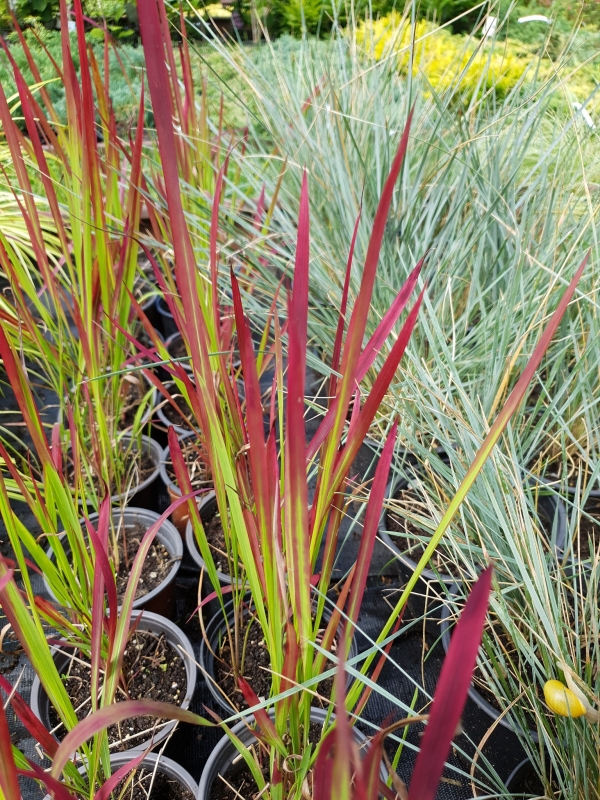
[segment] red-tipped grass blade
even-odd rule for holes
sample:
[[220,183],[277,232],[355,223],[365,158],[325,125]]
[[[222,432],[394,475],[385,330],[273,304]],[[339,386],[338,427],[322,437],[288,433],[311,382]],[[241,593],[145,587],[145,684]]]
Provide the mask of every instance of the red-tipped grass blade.
[[[253,713],[259,730],[257,732],[264,741],[277,749],[284,758],[287,756],[287,751],[285,746],[278,734],[272,720],[266,710],[262,709],[255,709]],[[243,678],[238,678],[238,683],[247,705],[251,708],[262,703],[247,681]]]
[[50,772],[51,776],[57,779],[73,753],[97,733],[112,725],[133,717],[142,716],[150,716],[171,719],[202,726],[213,726],[210,722],[202,717],[179,707],[168,703],[150,700],[128,700],[104,707],[91,714],[75,726],[66,736],[61,743],[55,755]]
[[303,661],[310,657],[308,645],[311,626],[311,611],[310,586],[311,573],[308,522],[308,490],[307,486],[304,408],[308,304],[309,252],[309,202],[307,177],[305,172],[303,179],[300,203],[296,255],[292,294],[289,306],[288,334],[289,338],[288,356],[291,368],[288,372],[288,391],[286,407],[285,472],[284,512],[285,516],[285,540],[289,569],[288,575],[291,602],[295,613]]
[[[424,261],[424,257],[418,263],[404,283],[390,307],[380,322],[376,330],[366,346],[359,359],[355,381],[358,385],[366,374],[404,309],[414,289]],[[307,448],[307,456],[309,460],[313,458],[331,430],[336,419],[339,397],[336,397],[333,401]],[[338,367],[332,364],[332,368],[337,371]]]
[[10,698],[10,702],[16,715],[24,726],[35,740],[41,745],[49,756],[52,757],[58,748],[58,744],[56,740],[48,731],[39,719],[31,710],[21,696],[6,679],[3,675],[0,675],[0,686]]
[[409,799],[414,800],[434,800],[437,789],[465,704],[482,637],[491,585],[492,568],[488,566],[474,585],[453,633],[450,646],[442,667],[420,749],[409,786]]
[[109,800],[111,793],[130,772],[136,769],[150,751],[150,748],[134,756],[126,763],[113,773],[105,782],[94,795],[94,800]]
[[4,707],[0,711],[0,789],[5,800],[21,800],[21,796],[18,775],[12,751],[12,746],[10,733]]
[[393,456],[398,427],[398,423],[394,422],[387,438],[377,465],[367,506],[359,551],[347,608],[347,615],[351,623],[356,624],[366,586],[374,546],[378,530],[388,477],[390,467]]

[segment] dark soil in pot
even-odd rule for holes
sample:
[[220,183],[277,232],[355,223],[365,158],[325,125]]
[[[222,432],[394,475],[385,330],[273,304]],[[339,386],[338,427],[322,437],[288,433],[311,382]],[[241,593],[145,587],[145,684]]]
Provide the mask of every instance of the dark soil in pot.
[[185,432],[194,430],[194,425],[195,417],[193,411],[185,397],[177,391],[176,383],[172,382],[168,382],[165,387],[182,413],[181,415],[170,401],[166,400],[161,394],[160,399],[160,403],[157,409],[157,413],[161,422],[167,430],[170,424],[175,427],[180,435]]
[[[165,634],[144,630],[140,630],[133,633],[127,645],[123,662],[123,685],[118,689],[116,702],[128,699],[149,699],[172,703],[178,705],[186,694],[187,680],[185,665],[174,646],[167,641]],[[62,668],[61,677],[79,720],[84,719],[91,711],[91,678],[89,661],[84,654],[78,653],[76,660],[67,655],[67,665]],[[120,752],[131,747],[132,742],[125,739],[136,736],[133,745],[150,737],[153,726],[167,720],[156,720],[151,717],[132,717],[126,721],[108,728],[109,743],[116,743],[112,749]],[[50,722],[58,739],[64,738],[64,730],[54,709],[51,705],[49,711]]]
[[119,783],[115,790],[115,796],[125,800],[197,800],[192,792],[178,781],[171,778],[159,770],[154,774],[153,770],[138,770],[134,774],[132,781],[129,776]]
[[[568,494],[574,494],[588,486],[593,470],[593,465],[575,455],[568,455],[566,464],[562,458],[558,459],[544,450],[529,462],[528,469],[532,474],[540,479],[545,483],[555,487],[560,487],[566,490]],[[596,477],[594,483],[590,488],[589,496],[600,497],[600,478]],[[578,482],[581,486],[578,491]]]
[[[149,549],[148,554],[142,565],[142,570],[135,596],[136,600],[146,595],[160,585],[169,575],[172,565],[172,557],[165,545],[155,539]],[[147,529],[139,523],[134,524],[127,526],[127,534],[123,537],[119,536],[117,544],[118,550],[118,569],[116,574],[117,596],[120,603],[125,594],[130,575],[131,567]]]
[[[240,627],[239,636],[240,642],[247,641],[241,671],[260,700],[267,699],[271,689],[270,660],[269,655],[259,623],[252,615],[246,614]],[[249,708],[243,696],[238,687],[232,668],[234,659],[228,636],[222,642],[216,653],[217,657],[215,661],[215,680],[221,689],[238,710]]]
[[[109,490],[112,497],[120,494],[122,485],[134,487],[142,483],[150,477],[156,469],[156,463],[148,452],[142,451],[142,453],[131,452],[126,455],[123,461],[123,472],[124,478],[119,482],[113,477]],[[103,495],[103,484],[100,478],[91,473],[91,468],[86,474],[86,478],[91,478],[98,497]],[[67,480],[72,490],[75,486],[75,467],[71,458],[67,464]]]
[[[179,442],[193,490],[204,490],[201,496],[212,490],[212,475],[204,457],[204,452],[193,432],[180,437]],[[166,447],[163,451],[160,466],[160,474],[171,502],[181,496],[181,491],[178,485],[170,453],[170,448]],[[172,512],[171,519],[179,531],[182,538],[184,538],[189,518],[188,504],[183,504]]]
[[153,405],[153,401],[152,397],[147,397],[151,388],[147,380],[140,375],[132,374],[124,376],[119,391],[121,403],[118,427],[119,431],[129,430],[133,425],[141,403],[145,400],[149,413]]
[[[526,758],[515,768],[509,777],[506,782],[506,789],[512,795],[521,795],[537,797],[547,797],[543,782],[530,759]],[[559,783],[554,776],[550,776],[552,790],[554,797],[558,799],[562,796]]]
[[[188,472],[193,490],[212,486],[212,476],[209,468],[203,456],[203,453],[197,442],[196,437],[187,439],[180,441],[182,453]],[[170,457],[170,453],[165,452],[164,466],[168,480],[178,488],[175,471]]]
[[[146,755],[140,765],[124,779],[114,792],[114,797],[118,797],[122,800],[171,800],[196,800],[198,791],[197,784],[189,773],[180,764],[161,754],[151,753]],[[111,766],[113,773],[128,762],[131,757],[126,754],[113,754],[111,758]]]
[[167,350],[170,356],[174,359],[187,359],[189,360],[179,362],[183,367],[189,369],[190,365],[189,356],[188,352],[181,334],[178,332],[169,337],[166,343]]
[[[257,784],[246,762],[241,759],[230,765],[223,775],[218,775],[211,788],[210,795],[210,800],[239,800],[240,797],[248,800],[257,796],[259,791]],[[270,768],[269,759],[259,748],[255,748],[255,752],[258,757],[263,757],[260,763],[261,768],[266,784],[270,779]],[[321,737],[323,729],[322,725],[316,722],[310,723],[309,740],[314,746],[318,744]]]
[[[533,672],[527,663],[523,663],[518,657],[518,653],[512,639],[503,628],[497,625],[493,646],[497,647],[499,638],[501,647],[505,655],[505,659],[517,664],[520,671],[521,679],[530,686],[535,685],[535,678]],[[475,665],[472,678],[473,686],[480,696],[499,714],[504,710],[494,690],[479,665]],[[531,730],[535,732],[536,726],[535,715],[524,709],[524,715]],[[543,700],[543,694],[540,689],[540,700]],[[489,670],[493,669],[490,664]]]
[[217,571],[223,574],[230,576],[230,566],[227,554],[226,544],[224,530],[220,515],[217,511],[203,527],[205,532],[207,542],[211,550]]
[[[520,679],[524,684],[532,686],[536,684],[534,673],[527,663],[518,658],[518,652],[511,637],[501,624],[497,622],[494,637],[490,632],[490,622],[483,634],[488,637],[489,643],[488,647],[495,650],[498,646],[498,638],[504,655],[505,670],[511,667],[519,672]],[[494,719],[498,718],[508,703],[502,704],[497,696],[495,686],[491,684],[478,662],[473,672],[472,681],[469,691],[469,697],[483,713]],[[441,632],[444,649],[447,653],[454,628],[450,626],[450,611],[447,605],[442,612]],[[535,714],[521,704],[520,709],[529,729],[529,735],[533,741],[538,741]],[[509,713],[499,718],[499,724],[513,731],[518,731],[521,727],[514,715]],[[479,652],[479,659],[490,661],[486,648],[485,637]],[[544,703],[542,688],[538,685],[539,700]],[[450,590],[453,595],[457,594],[458,588],[454,585]],[[493,672],[494,668],[491,662],[488,666],[488,672]]]
[[[231,564],[227,556],[225,538],[222,522],[214,492],[210,492],[202,497],[198,503],[198,509],[208,544],[211,550],[217,571],[217,579],[221,587],[229,586],[232,582],[231,575]],[[214,592],[215,588],[208,577],[207,566],[201,553],[191,522],[187,519],[185,529],[185,541],[191,557],[203,574],[201,596],[205,598]],[[204,606],[203,615],[205,619],[210,620],[220,608],[218,600],[214,599]],[[238,571],[238,579],[243,576],[241,564]]]
[[[175,581],[180,568],[183,551],[183,545],[179,535],[171,523],[165,521],[161,523],[151,543],[146,557],[143,562],[141,576],[134,599],[134,609],[156,612],[168,617],[172,615],[175,607],[176,587]],[[133,563],[143,538],[150,527],[158,522],[159,514],[130,506],[123,510],[113,509],[108,542],[108,558],[115,564],[114,552],[117,547],[118,565],[116,571],[117,595],[120,603],[124,595]],[[71,551],[67,540],[62,535],[61,540],[71,569]],[[57,598],[53,593],[52,587],[46,582],[46,590],[57,603],[65,602],[65,598]],[[92,525],[98,527],[98,514],[91,514],[88,519]],[[56,564],[56,557],[51,547],[47,551],[48,557]]]
[[[240,644],[246,643],[243,650],[241,671],[256,695],[263,701],[269,696],[271,687],[270,659],[259,622],[248,610],[244,615],[238,634]],[[214,678],[218,686],[236,709],[240,711],[249,707],[239,689],[232,668],[234,659],[229,638],[223,630],[221,641],[217,642],[214,651],[217,657],[214,661]],[[330,698],[334,683],[333,678],[327,678],[319,683],[314,690],[324,698]],[[311,703],[316,707],[324,707],[324,702],[315,696]],[[338,642],[334,640],[331,653],[335,654]],[[326,619],[324,619],[322,633],[325,632]]]

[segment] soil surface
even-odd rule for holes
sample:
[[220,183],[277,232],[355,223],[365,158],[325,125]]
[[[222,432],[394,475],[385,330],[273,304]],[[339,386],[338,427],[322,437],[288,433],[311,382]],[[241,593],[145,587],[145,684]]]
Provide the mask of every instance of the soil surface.
[[[238,637],[242,651],[242,664],[241,673],[261,701],[269,697],[271,686],[270,659],[259,622],[248,612],[244,617]],[[238,687],[232,668],[235,659],[231,649],[230,639],[226,636],[222,642],[214,662],[215,680],[233,706],[240,711],[249,707]],[[333,679],[329,678],[317,684],[316,691],[325,698],[330,698],[333,687]],[[315,696],[312,703],[315,707],[326,705]],[[331,649],[334,654],[338,645],[335,640]]]
[[[532,474],[539,475],[550,481],[560,482],[563,478],[564,464],[562,457],[558,458],[545,450],[529,462],[528,467]],[[567,470],[566,483],[570,487],[575,489],[579,480],[583,486],[588,485],[593,468],[589,463],[581,459],[577,455],[569,454],[567,462]],[[598,484],[590,488],[600,488]]]
[[217,511],[208,523],[203,525],[208,544],[212,551],[216,569],[220,572],[226,575],[230,575],[231,570],[227,556],[227,552],[223,524],[222,526],[221,516]]
[[138,769],[121,782],[114,791],[113,797],[117,797],[121,800],[196,800],[192,792],[176,780],[172,779],[158,769],[155,774],[152,769]]
[[[191,482],[192,488],[196,489],[212,485],[212,476],[208,467],[195,441],[184,442],[180,442],[183,457],[187,467]],[[178,485],[171,459],[165,461],[165,469],[170,480],[176,485]]]
[[169,345],[168,350],[170,356],[175,359],[178,358],[184,358],[188,356],[188,353],[184,343],[183,338],[179,336],[172,341]]
[[[131,525],[121,525],[116,532],[119,561],[119,565],[116,577],[118,599],[121,601],[125,593],[129,579],[132,564],[139,550],[141,542],[147,530],[146,526],[136,523]],[[136,599],[143,597],[157,587],[168,575],[172,566],[171,555],[165,546],[155,538],[143,563],[142,570],[136,593]]]
[[[124,459],[123,466],[123,474],[120,486],[113,476],[110,488],[111,496],[118,495],[127,489],[127,487],[137,487],[151,475],[156,469],[156,464],[149,453],[144,450],[140,452],[131,450]],[[67,480],[72,489],[75,481],[74,468],[70,452],[68,456],[69,460],[67,466]],[[96,492],[103,497],[103,491],[101,485],[96,476],[92,476]],[[88,478],[88,473],[83,477]]]
[[[431,538],[431,532],[426,530],[410,519],[396,512],[388,511],[386,530],[402,534],[402,536],[397,538],[397,546],[404,554],[415,562],[419,561],[425,550],[422,537]],[[409,515],[431,518],[427,507],[415,491],[409,488],[404,488],[395,492],[392,499],[397,502],[395,507]],[[429,563],[430,568],[437,573],[450,575],[454,577],[461,577],[461,573],[458,567],[444,553],[441,549],[437,549]]]
[[[241,646],[246,642],[246,646],[242,656],[241,672],[257,696],[262,700],[267,698],[271,689],[270,659],[259,622],[248,612],[243,619],[238,638]],[[239,709],[249,708],[243,696],[238,687],[232,668],[235,659],[231,647],[230,639],[227,635],[223,640],[221,646],[216,654],[215,665],[215,680],[232,704]]]
[[[231,765],[222,777],[218,776],[212,785],[210,793],[210,800],[252,800],[258,797],[258,786],[249,768],[241,758]],[[269,770],[269,760],[264,757],[264,752],[255,746],[254,751],[256,757],[261,758],[259,764],[267,785],[270,779]],[[309,737],[310,742],[315,746],[319,741],[322,734],[322,726],[317,723],[311,723]]]
[[169,390],[173,400],[183,412],[183,415],[176,410],[171,403],[163,399],[164,401],[160,408],[170,424],[186,430],[193,430],[192,422],[194,421],[194,414],[189,404],[183,395],[175,391],[176,387],[172,386]]
[[[161,701],[179,705],[185,696],[187,687],[187,678],[184,662],[173,646],[168,643],[164,635],[148,631],[136,631],[128,642],[123,661],[122,684],[117,692],[116,701],[146,699]],[[66,689],[76,711],[77,718],[81,720],[90,714],[91,706],[91,684],[90,663],[85,655],[79,653],[76,660],[71,660],[62,677]],[[148,717],[134,717],[108,728],[109,743],[118,743],[110,750],[122,752],[151,738],[152,728],[166,721]],[[57,737],[62,740],[65,735],[65,731],[55,710],[50,706],[50,722]]]
[[[134,423],[138,409],[144,397],[150,388],[147,382],[142,378],[132,374],[123,379],[120,391],[120,396],[121,404],[118,428],[121,431],[131,428]],[[150,408],[151,400],[146,401],[147,408]]]

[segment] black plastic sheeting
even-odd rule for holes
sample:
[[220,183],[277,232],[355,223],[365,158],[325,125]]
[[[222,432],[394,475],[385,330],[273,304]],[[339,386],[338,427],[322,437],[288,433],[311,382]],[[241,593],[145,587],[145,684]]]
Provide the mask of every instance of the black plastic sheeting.
[[[403,626],[391,649],[390,656],[378,679],[379,687],[417,712],[426,711],[429,697],[414,687],[422,686],[429,696],[433,694],[443,659],[442,642],[422,633],[422,624],[405,618]],[[384,546],[378,542],[372,560],[369,581],[358,625],[365,636],[359,635],[360,650],[369,647],[368,638],[375,639],[388,618],[401,586],[396,568]],[[469,700],[462,722],[467,735],[458,736],[437,796],[441,800],[459,800],[475,796],[469,777],[470,761],[459,750],[474,755],[476,745],[487,733],[492,721]],[[207,758],[221,734],[219,730],[180,724],[167,745],[164,753],[186,768],[195,779],[199,778]],[[200,625],[193,612],[197,604],[198,571],[186,551],[177,581],[177,602],[175,620],[189,637],[198,656],[201,637]],[[524,755],[514,733],[497,725],[487,740],[480,760],[488,758],[504,781]],[[8,632],[0,656],[0,671],[28,702],[33,678],[32,667]],[[368,735],[374,731],[373,725],[388,724],[405,716],[397,704],[373,691],[358,726]],[[336,565],[336,575],[340,578],[355,561],[360,543],[361,526],[348,520],[344,524],[343,535]],[[410,726],[398,767],[399,776],[408,784],[423,726]],[[29,757],[39,761],[34,742],[8,708],[8,715],[12,740]],[[199,681],[191,706],[192,711],[203,714],[205,706],[215,708],[200,672]],[[353,471],[357,477],[366,474],[373,459],[368,447],[363,447]],[[23,800],[43,797],[43,793],[35,782],[23,779]],[[16,503],[16,507],[21,518],[31,531],[35,531],[34,519],[24,504]],[[3,552],[10,556],[3,524],[0,531]],[[34,590],[43,595],[43,585],[40,577],[34,576]],[[397,744],[388,739],[387,748],[389,756],[393,757]],[[167,497],[163,489],[162,504],[166,509]],[[0,629],[7,622],[2,614]],[[489,793],[479,790],[478,795]]]

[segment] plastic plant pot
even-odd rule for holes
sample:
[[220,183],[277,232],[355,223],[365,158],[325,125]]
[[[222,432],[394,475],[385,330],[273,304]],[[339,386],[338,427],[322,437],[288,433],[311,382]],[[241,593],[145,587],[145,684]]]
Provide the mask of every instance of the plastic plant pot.
[[[148,378],[141,371],[137,371],[146,385],[146,392],[151,390],[151,395],[149,400],[147,409],[140,421],[139,426],[140,432],[148,424],[154,412],[154,408],[156,404],[158,391]],[[56,422],[62,425],[64,415],[63,414],[63,410],[61,405],[59,405],[56,416]],[[130,435],[126,429],[120,436]],[[150,368],[151,366],[150,362],[147,366]]]
[[[145,610],[168,617],[172,616],[175,610],[176,588],[175,580],[180,567],[183,554],[183,545],[181,537],[175,527],[170,522],[166,521],[161,524],[154,540],[159,542],[166,548],[173,563],[168,574],[162,582],[150,592],[134,600],[133,606],[134,610]],[[123,510],[113,510],[112,515],[115,526],[121,521],[125,526],[139,524],[147,530],[159,519],[159,514],[143,509],[130,507]],[[60,599],[56,597],[44,575],[44,582],[46,590],[50,596],[57,604],[61,604]],[[92,514],[89,518],[90,522],[96,527],[98,520],[98,514]],[[48,556],[53,562],[55,558],[51,547],[47,551]]]
[[178,332],[177,326],[166,302],[162,296],[156,296],[155,306],[157,313],[160,328],[166,340],[175,333]]
[[[228,736],[224,736],[216,745],[206,763],[200,778],[197,796],[198,800],[210,800],[212,787],[219,775],[224,775],[233,766],[236,758],[241,767],[245,763],[241,757],[239,759],[239,752]],[[257,740],[253,732],[248,726],[254,720],[251,716],[239,722],[232,729],[232,733],[236,735],[247,748],[251,747]],[[322,724],[326,721],[327,711],[313,707],[311,711],[311,722]],[[361,732],[353,727],[353,735],[360,748],[365,746],[368,740]],[[382,761],[380,769],[380,777],[385,782],[388,777],[388,773]],[[335,719],[334,715],[330,715],[330,722]],[[273,710],[268,713],[273,717]]]
[[[180,331],[176,331],[166,339],[165,344],[167,351],[171,357],[175,357],[172,351],[176,349],[178,345],[182,342],[182,337]],[[187,359],[176,363],[180,364],[188,373],[192,373],[191,360]]]
[[[136,769],[141,769],[154,770],[158,761],[157,772],[162,773],[172,780],[176,781],[191,792],[195,798],[198,790],[198,784],[187,771],[175,761],[165,756],[160,756],[155,753],[149,753],[142,761]],[[110,762],[114,772],[115,771],[129,762],[134,755],[125,753],[111,754]]]
[[[150,631],[159,635],[163,634],[169,643],[180,654],[185,666],[187,683],[185,696],[179,706],[184,709],[188,709],[196,687],[197,671],[192,644],[180,628],[171,621],[162,616],[146,611],[141,613],[133,611],[132,621],[136,621],[138,631]],[[30,706],[32,711],[49,731],[52,727],[50,720],[50,700],[37,674],[32,683]],[[176,725],[176,720],[170,720],[155,731],[152,737],[139,741],[140,736],[123,739],[121,743],[126,744],[131,740],[131,746],[120,755],[126,758],[127,752],[145,750],[152,743],[157,744],[166,738]],[[52,648],[52,656],[60,675],[68,667],[69,654],[59,646]]]
[[[531,730],[525,732],[512,716],[508,713],[501,716],[502,712],[493,706],[478,692],[473,683],[471,683],[469,688],[468,695],[478,709],[493,720],[497,720],[500,725],[516,734],[518,736],[529,736],[533,742],[538,742],[538,732]],[[445,653],[447,653],[451,642],[451,616],[450,603],[445,603],[442,609],[441,620],[441,629],[442,641]],[[454,598],[460,597],[460,590],[458,584],[454,583],[449,589],[449,595]]]
[[[449,590],[457,581],[457,576],[436,572],[429,568],[424,568],[408,600],[408,606],[411,613],[417,619],[425,618],[426,629],[433,635],[439,635],[439,625],[445,598],[449,595]],[[557,556],[563,551],[566,532],[566,515],[564,506],[558,497],[552,494],[540,494],[538,498],[538,512],[552,527],[552,549]],[[400,580],[406,583],[412,578],[418,563],[398,547],[403,538],[390,535],[388,518],[389,510],[384,508],[380,519],[378,536],[391,553],[395,556]],[[399,475],[389,483],[386,489],[386,499],[391,499],[399,490],[407,488],[412,484],[409,477]]]
[[[418,619],[425,618],[426,629],[434,635],[439,635],[439,622],[442,604],[450,586],[456,582],[456,576],[436,572],[429,568],[424,568],[411,593],[408,602],[408,608],[413,617]],[[389,511],[384,507],[381,515],[378,534],[380,539],[395,558],[400,580],[406,583],[411,579],[417,567],[417,562],[399,548],[402,537],[390,536],[388,519]],[[391,499],[398,491],[410,487],[410,479],[403,477],[398,477],[389,483],[386,489],[386,499]]]
[[[153,772],[162,773],[172,780],[177,782],[183,787],[189,791],[196,797],[198,790],[198,784],[187,771],[176,762],[166,756],[155,753],[148,753],[136,768],[136,770],[144,769],[149,772]],[[137,752],[126,751],[122,753],[115,753],[110,756],[110,762],[113,773],[122,767],[130,763],[134,758],[138,756]],[[81,774],[85,774],[85,766],[78,769]],[[45,795],[44,800],[51,800],[49,795]],[[157,761],[159,766],[156,768]],[[128,773],[127,777],[132,774]]]
[[135,500],[136,507],[153,511],[157,510],[158,502],[157,483],[159,479],[162,454],[162,449],[158,443],[148,436],[144,435],[134,438],[128,433],[120,437],[119,442],[125,445],[126,450],[131,442],[131,450],[135,452],[141,450],[149,456],[153,463],[154,469],[143,481],[119,494],[111,496],[111,504],[123,506]]
[[[505,784],[506,788],[510,795],[518,797],[534,796],[537,797],[544,797],[548,796],[542,780],[535,766],[528,756],[520,762],[510,774]],[[550,760],[547,756],[546,761],[546,776],[550,778],[550,782],[553,784],[554,796],[563,796],[557,777]]]
[[[179,439],[195,432],[190,425],[184,427],[173,423],[165,414],[165,408],[168,406],[172,408],[171,404],[166,399],[162,394],[157,393],[154,412],[160,423],[157,427],[162,428],[166,434],[170,426],[173,427]],[[164,384],[165,389],[172,395],[177,394],[177,387],[175,381],[166,381]],[[187,405],[186,399],[183,396],[179,395],[174,399],[184,413]]]
[[[200,570],[206,574],[206,563],[201,554],[198,547],[191,522],[188,517],[185,530],[185,539],[188,550],[193,560]],[[198,508],[203,525],[209,522],[218,511],[218,506],[215,492],[211,492],[198,502]],[[221,586],[226,586],[231,585],[232,581],[231,576],[225,573],[217,571],[217,575]]]
[[[181,497],[181,491],[177,484],[171,479],[167,471],[166,465],[170,462],[170,449],[168,446],[161,451],[161,456],[159,470],[160,476],[167,490],[170,503]],[[171,520],[180,533],[182,540],[185,536],[186,526],[189,520],[189,512],[187,503],[178,507],[171,515]],[[182,445],[189,439],[196,436],[195,432],[191,431],[180,437]],[[206,483],[206,493],[212,492],[213,488],[212,483]]]
[[[239,713],[220,690],[215,679],[215,655],[219,649],[219,644],[226,632],[228,626],[233,626],[234,614],[233,600],[224,605],[227,616],[226,621],[223,615],[223,611],[219,608],[212,617],[206,627],[205,634],[200,644],[199,665],[205,677],[207,686],[216,704],[228,715]],[[355,636],[351,643],[348,659],[349,662],[359,653]],[[322,619],[326,624],[331,618],[331,614],[328,609],[324,609]],[[349,686],[353,680],[352,676],[348,674],[347,685]]]

